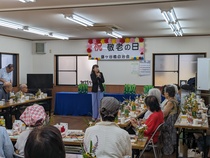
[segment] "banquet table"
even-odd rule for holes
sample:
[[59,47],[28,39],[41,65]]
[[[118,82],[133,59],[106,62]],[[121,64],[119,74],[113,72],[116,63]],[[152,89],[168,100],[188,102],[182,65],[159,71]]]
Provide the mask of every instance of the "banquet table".
[[[81,146],[83,143],[83,139],[69,138],[63,138],[63,142],[65,146],[74,146],[81,147]],[[143,150],[145,146],[148,139],[147,137],[142,138],[144,139],[138,140],[135,142],[131,142],[132,148],[133,149]],[[16,143],[17,139],[18,139],[18,135],[14,135],[16,136],[10,136],[11,141],[14,143]]]
[[16,102],[12,103],[8,103],[10,102],[5,103],[5,105],[0,106],[0,109],[2,114],[5,118],[6,127],[9,129],[13,128],[12,127],[12,115],[13,111],[15,108],[19,108],[23,106],[29,106],[35,103],[47,103],[45,104],[49,105],[49,115],[51,115],[51,105],[52,97],[47,97],[45,98],[39,99],[35,99],[22,102],[14,103]]
[[[181,113],[178,117],[178,118],[175,123],[174,127],[176,128],[177,134],[177,140],[176,145],[177,143],[176,152],[176,158],[180,157],[179,156],[178,145],[179,147],[179,137],[182,132],[183,134],[183,142],[185,142],[185,134],[186,132],[191,133],[202,133],[204,138],[204,158],[208,157],[207,156],[206,151],[206,139],[207,129],[209,129],[208,119],[207,117],[203,124],[198,125],[194,125],[192,124],[186,123],[183,121],[182,120],[182,115]],[[186,150],[184,154],[187,154],[187,152]]]
[[[55,98],[55,105],[54,114],[57,115],[64,115],[83,116],[91,116],[92,112],[92,97],[91,93],[83,94],[81,94],[77,92],[57,92]],[[107,96],[114,97],[120,101],[121,102],[125,99],[130,99],[134,100],[136,96],[136,94],[122,94],[108,93],[104,93],[104,96]]]

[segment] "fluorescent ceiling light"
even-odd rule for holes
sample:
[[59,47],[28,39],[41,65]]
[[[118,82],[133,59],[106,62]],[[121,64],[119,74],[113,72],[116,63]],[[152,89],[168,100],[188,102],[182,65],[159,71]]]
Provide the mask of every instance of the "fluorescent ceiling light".
[[11,22],[6,21],[2,20],[0,20],[0,26],[6,27],[14,29],[23,29],[23,26],[22,25]]
[[170,21],[170,19],[165,10],[164,12],[163,10],[162,14],[166,22],[169,23]]
[[19,1],[24,3],[31,2],[36,2],[36,0],[19,0]]
[[112,31],[112,34],[118,38],[122,38],[122,34],[121,36],[119,33]]
[[111,33],[105,33],[108,35],[115,38],[119,38]]
[[68,40],[69,38],[69,37],[59,34],[54,33],[50,33],[49,36],[55,38],[64,40]]
[[173,24],[170,23],[169,25],[172,31],[176,30]]
[[87,25],[76,20],[71,17],[64,17],[68,20],[70,20],[74,22],[84,26],[87,27]]
[[169,12],[168,10],[168,15],[170,15],[171,22],[174,22],[174,24],[177,20],[175,13],[173,9],[172,8]]
[[122,34],[121,36],[120,34],[113,31],[111,32],[106,32],[106,34],[115,38],[122,38]]
[[177,30],[180,30],[181,28],[179,22],[176,22],[175,25]]
[[183,36],[183,32],[181,28],[179,31],[179,35],[182,36]]
[[165,20],[173,32],[176,36],[182,36],[183,34],[182,28],[181,27],[179,23],[179,21],[178,21],[173,8],[171,10],[163,11],[161,11],[162,14]]
[[37,28],[33,28],[28,26],[24,26],[24,25],[8,21],[7,21],[0,19],[0,26],[1,26],[14,29],[19,29],[23,31],[36,34],[45,36],[49,36],[60,39],[68,39],[70,38],[64,35],[53,33],[48,33],[50,32],[46,30],[42,30]]
[[174,32],[175,36],[179,36],[177,35],[179,34],[178,31],[175,30]]
[[93,26],[94,24],[94,23],[86,19],[74,14],[71,15],[73,16],[65,16],[65,18],[79,24],[87,27],[88,26]]
[[73,19],[74,19],[78,21],[88,25],[89,26],[93,26],[93,22],[90,21],[81,17],[74,14],[72,15]]
[[23,30],[24,31],[32,33],[41,35],[46,36],[49,34],[47,31],[37,29],[28,27],[29,26],[25,26]]

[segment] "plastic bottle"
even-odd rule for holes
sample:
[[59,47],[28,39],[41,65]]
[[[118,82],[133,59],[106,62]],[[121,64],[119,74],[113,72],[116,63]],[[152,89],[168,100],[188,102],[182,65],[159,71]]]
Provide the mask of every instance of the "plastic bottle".
[[0,125],[4,127],[5,127],[5,120],[3,116],[1,116],[0,119]]
[[3,105],[5,104],[5,99],[2,99]]

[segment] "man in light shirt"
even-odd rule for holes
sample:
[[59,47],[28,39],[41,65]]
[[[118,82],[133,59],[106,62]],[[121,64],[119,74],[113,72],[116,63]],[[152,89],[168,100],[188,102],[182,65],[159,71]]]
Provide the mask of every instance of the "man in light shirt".
[[9,82],[12,83],[11,72],[12,72],[14,68],[13,64],[10,64],[8,65],[4,68],[0,69],[0,89],[2,87],[5,82]]

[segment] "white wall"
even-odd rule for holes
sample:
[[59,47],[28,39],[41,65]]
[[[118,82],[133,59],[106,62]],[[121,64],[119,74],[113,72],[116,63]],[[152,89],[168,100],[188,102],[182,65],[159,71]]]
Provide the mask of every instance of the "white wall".
[[[147,60],[151,60],[152,62],[152,54],[155,53],[194,53],[207,52],[207,57],[210,57],[210,37],[169,37],[167,38],[149,38],[145,39],[145,48],[146,50],[145,55],[145,59]],[[141,85],[152,84],[152,74],[149,76],[145,76],[141,77],[136,74],[132,74],[131,71],[132,67],[132,63],[135,63],[139,61],[125,61],[127,62],[120,61],[122,62],[114,61],[100,61],[99,64],[106,77],[106,83],[111,84],[117,84],[136,83],[134,84]],[[152,72],[152,63],[151,65],[151,74]]]
[[[19,53],[20,60],[20,83],[26,83],[26,73],[54,73],[54,54],[86,54],[86,50],[87,40],[81,40],[59,41],[61,40],[53,41],[46,41],[46,54],[32,54],[32,44],[33,42],[25,40],[13,38],[8,37],[0,36],[0,52]],[[207,52],[207,57],[210,57],[210,37],[169,37],[167,38],[149,38],[145,39],[145,47],[146,51],[145,54],[146,60],[152,60],[152,53],[186,53]],[[152,76],[139,77],[137,74],[131,74],[132,64],[139,61],[99,61],[99,65],[102,72],[104,73],[107,84],[117,84],[134,83],[138,85],[152,84]]]
[[26,83],[26,74],[31,72],[33,71],[32,46],[32,45],[31,41],[14,38],[2,36],[0,36],[0,52],[11,53],[17,53],[19,54],[19,58],[20,68],[19,67],[20,73],[20,83]]
[[54,73],[54,55],[59,54],[86,54],[86,47],[87,43],[86,40],[77,40],[65,41],[58,40],[54,41],[46,41],[46,54],[33,54],[33,64],[34,62],[33,68],[33,72],[36,73]]
[[[145,47],[146,51],[145,54],[146,60],[152,60],[152,53],[190,53],[203,52],[207,52],[207,57],[210,57],[210,37],[169,37],[167,38],[149,38],[145,39]],[[47,45],[46,44],[47,50],[47,54],[43,55],[33,54],[33,69],[35,73],[54,73],[54,54],[86,54],[86,50],[87,40],[74,40],[72,41],[46,41]],[[152,84],[152,74],[148,76],[141,77],[136,74],[131,73],[132,68],[132,64],[139,61],[99,61],[99,65],[101,70],[104,74],[105,78],[107,84],[118,84],[133,83],[139,85]],[[50,52],[51,49],[51,54]]]

